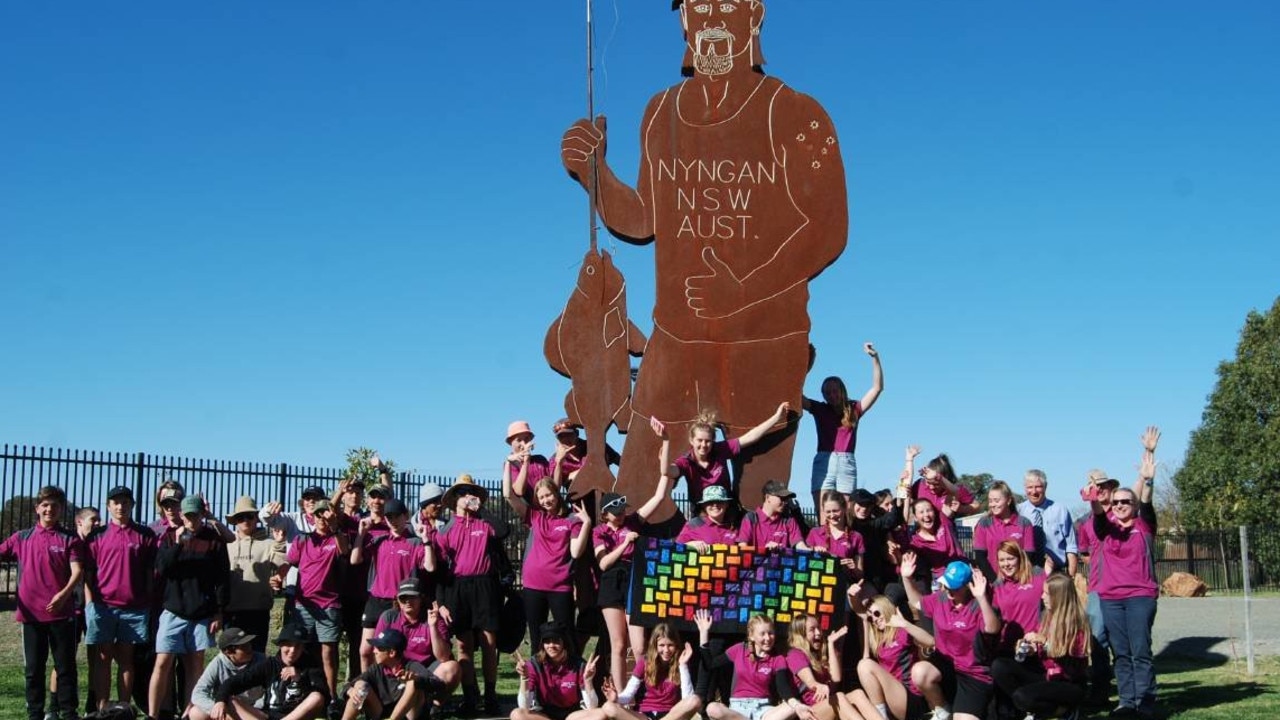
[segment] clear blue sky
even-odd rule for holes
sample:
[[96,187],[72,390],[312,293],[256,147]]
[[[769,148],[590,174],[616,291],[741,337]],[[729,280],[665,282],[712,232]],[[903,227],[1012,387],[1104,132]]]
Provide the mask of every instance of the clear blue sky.
[[[332,465],[353,445],[373,445],[408,469],[497,474],[508,420],[530,419],[547,451],[567,384],[542,361],[542,336],[566,299],[587,241],[585,197],[558,165],[559,135],[585,108],[583,2],[137,2],[9,2],[0,7],[0,305],[5,315],[0,364],[0,442]],[[1094,465],[1130,479],[1145,425],[1163,426],[1162,458],[1175,467],[1247,311],[1270,306],[1280,289],[1280,49],[1280,6],[1270,3],[772,0],[763,36],[769,71],[821,101],[837,125],[847,167],[851,224],[848,252],[810,287],[817,365],[805,389],[814,395],[822,376],[839,373],[860,390],[871,378],[861,342],[874,340],[884,356],[888,389],[862,426],[858,458],[864,485],[884,487],[896,477],[904,444],[951,453],[960,470],[1016,480],[1032,465],[1048,471],[1051,496],[1066,500]],[[677,80],[682,47],[677,17],[665,0],[597,3],[597,109],[610,115],[610,160],[624,178],[635,178],[639,116],[649,95]],[[652,299],[652,249],[616,244],[634,319],[646,331]],[[815,437],[807,419],[798,442],[793,487],[804,488]]]

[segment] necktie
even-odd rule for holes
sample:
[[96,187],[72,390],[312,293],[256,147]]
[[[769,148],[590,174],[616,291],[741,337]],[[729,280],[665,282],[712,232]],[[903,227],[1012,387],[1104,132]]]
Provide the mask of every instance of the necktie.
[[1042,511],[1038,508],[1033,508],[1032,515],[1032,523],[1034,527],[1039,528],[1043,528]]

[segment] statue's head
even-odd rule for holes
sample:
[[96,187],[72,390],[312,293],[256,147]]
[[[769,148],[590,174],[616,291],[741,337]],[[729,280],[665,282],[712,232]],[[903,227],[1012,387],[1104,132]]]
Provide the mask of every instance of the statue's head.
[[672,7],[680,12],[686,45],[682,68],[683,74],[714,76],[723,75],[735,70],[751,69],[759,71],[765,63],[759,41],[765,12],[763,0],[673,0]]

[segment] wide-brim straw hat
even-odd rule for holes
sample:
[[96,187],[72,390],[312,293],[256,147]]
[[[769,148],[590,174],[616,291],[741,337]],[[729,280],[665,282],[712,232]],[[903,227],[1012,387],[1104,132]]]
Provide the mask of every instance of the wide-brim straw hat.
[[444,494],[442,501],[443,506],[452,510],[456,507],[456,500],[460,491],[467,490],[473,492],[480,497],[482,503],[488,500],[489,491],[485,488],[476,483],[470,474],[464,473],[459,476],[457,480]]

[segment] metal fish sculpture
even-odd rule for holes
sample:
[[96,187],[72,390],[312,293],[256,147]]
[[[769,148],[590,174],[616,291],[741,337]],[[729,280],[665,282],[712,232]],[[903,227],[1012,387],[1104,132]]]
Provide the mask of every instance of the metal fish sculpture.
[[629,320],[626,310],[625,278],[613,264],[609,252],[592,249],[584,256],[575,287],[562,312],[547,331],[543,352],[552,369],[573,381],[565,400],[565,411],[570,420],[584,428],[588,446],[587,455],[570,489],[574,498],[584,497],[594,490],[603,492],[613,489],[615,480],[606,460],[606,435],[609,425],[616,424],[623,433],[629,420],[632,380],[629,356],[641,356],[646,342],[644,334]]

